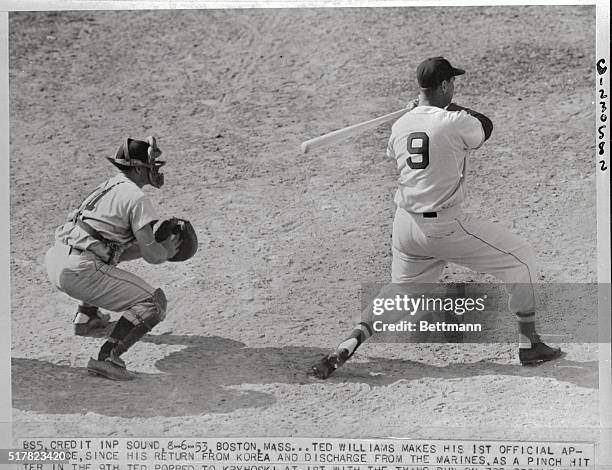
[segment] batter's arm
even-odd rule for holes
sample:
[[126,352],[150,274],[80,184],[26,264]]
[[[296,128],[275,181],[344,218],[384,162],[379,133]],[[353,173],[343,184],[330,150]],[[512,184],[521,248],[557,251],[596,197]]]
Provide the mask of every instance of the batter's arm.
[[464,111],[477,119],[481,124],[483,128],[485,137],[484,140],[488,140],[492,133],[493,128],[493,124],[491,120],[486,116],[478,112],[468,108],[460,106],[455,103],[450,103],[446,108],[446,110],[451,111]]
[[388,142],[386,153],[387,157],[392,159],[396,161],[396,157],[395,152],[393,148],[394,137],[392,136],[391,136]]

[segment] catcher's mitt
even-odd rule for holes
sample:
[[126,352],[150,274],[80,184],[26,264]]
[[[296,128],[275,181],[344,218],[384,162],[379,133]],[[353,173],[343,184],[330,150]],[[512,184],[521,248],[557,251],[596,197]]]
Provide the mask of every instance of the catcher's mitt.
[[162,242],[168,238],[173,234],[179,235],[180,239],[180,244],[177,253],[167,261],[173,261],[175,262],[188,260],[196,253],[198,246],[198,242],[196,233],[191,223],[187,220],[174,217],[161,222],[155,231],[155,239],[158,243]]

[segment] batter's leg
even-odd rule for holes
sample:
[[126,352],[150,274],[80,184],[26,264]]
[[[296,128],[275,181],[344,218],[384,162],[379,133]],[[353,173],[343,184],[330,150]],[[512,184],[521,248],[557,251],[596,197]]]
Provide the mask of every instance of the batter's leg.
[[[376,297],[385,299],[393,297],[397,294],[406,294],[406,283],[417,284],[434,283],[438,281],[446,262],[422,254],[408,252],[411,248],[405,241],[411,238],[413,230],[418,228],[412,227],[410,219],[405,218],[400,214],[396,213],[393,230],[392,283],[383,287]],[[358,348],[374,334],[372,306],[368,306],[362,312],[361,320],[346,338],[344,338],[333,352],[327,355],[311,367],[312,374],[319,378],[325,379],[341,366],[355,353]]]
[[529,244],[521,238],[496,225],[479,221],[470,216],[457,220],[460,230],[453,236],[453,245],[448,248],[447,260],[480,272],[488,273],[505,282],[509,297],[508,303],[510,311],[514,313],[517,319],[519,334],[519,360],[524,365],[547,361],[560,357],[562,353],[560,348],[552,348],[543,343],[536,331],[536,304],[534,284],[537,274],[535,253]]

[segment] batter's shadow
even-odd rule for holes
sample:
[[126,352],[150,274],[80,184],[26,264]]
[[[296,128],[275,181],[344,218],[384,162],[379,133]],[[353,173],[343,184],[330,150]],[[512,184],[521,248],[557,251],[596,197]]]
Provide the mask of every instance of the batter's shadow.
[[506,364],[485,360],[469,363],[453,363],[443,366],[436,366],[416,361],[373,357],[368,357],[362,362],[348,362],[331,376],[327,381],[353,382],[364,382],[373,386],[378,385],[383,386],[402,380],[415,380],[426,378],[452,379],[483,376],[505,376],[549,378],[587,388],[597,389],[599,378],[598,361],[579,362],[568,360],[565,355],[555,361],[529,366],[523,366],[519,364],[517,359],[516,364]]
[[427,377],[451,379],[493,374],[502,375],[550,377],[585,387],[597,388],[597,362],[579,363],[563,359],[537,367],[522,367],[517,364],[501,364],[484,361],[470,364],[455,364],[439,367],[414,361],[376,357],[369,357],[367,363],[350,361],[327,380],[322,381],[309,375],[310,366],[329,351],[318,348],[294,346],[251,348],[240,342],[225,338],[190,335],[161,334],[144,336],[143,342],[162,345],[179,345],[184,347],[155,362],[158,373],[138,373],[135,380],[128,382],[116,382],[88,375],[85,368],[52,363],[38,359],[12,358],[13,406],[21,410],[52,414],[84,414],[89,412],[126,418],[164,416],[169,417],[218,413],[229,413],[240,409],[269,407],[277,401],[273,394],[260,389],[267,384],[333,384],[345,382],[363,383],[373,387],[390,385],[400,380],[415,380]]

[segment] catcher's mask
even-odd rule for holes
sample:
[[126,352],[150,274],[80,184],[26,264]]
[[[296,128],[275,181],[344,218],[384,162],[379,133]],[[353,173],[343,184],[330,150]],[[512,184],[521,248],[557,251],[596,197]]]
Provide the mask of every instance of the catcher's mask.
[[144,167],[148,169],[147,173],[149,184],[156,188],[160,188],[164,183],[164,175],[159,170],[167,162],[155,160],[163,153],[157,146],[155,137],[149,136],[146,141],[140,141],[132,139],[128,137],[116,152],[114,158],[110,157],[107,159],[122,171],[131,167]]

